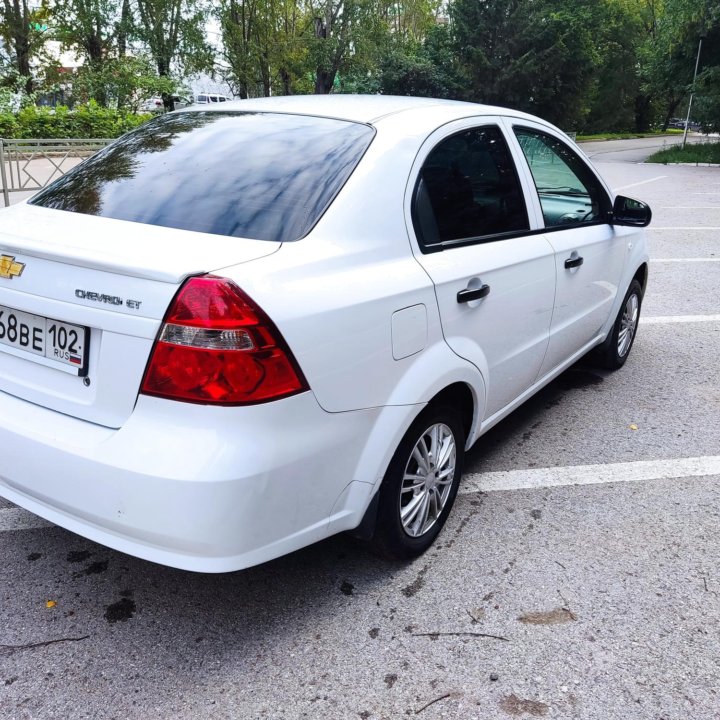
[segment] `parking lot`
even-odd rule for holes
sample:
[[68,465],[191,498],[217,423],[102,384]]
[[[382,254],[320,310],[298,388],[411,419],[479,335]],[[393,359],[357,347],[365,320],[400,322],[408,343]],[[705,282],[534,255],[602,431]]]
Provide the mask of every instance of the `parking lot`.
[[480,440],[468,456],[461,493],[439,541],[425,556],[405,566],[379,560],[348,538],[338,537],[260,567],[227,575],[200,575],[164,568],[108,550],[0,501],[0,717],[9,719],[198,718],[458,719],[557,718],[677,720],[720,718],[720,492],[720,233],[720,169],[637,164],[648,142],[594,143],[583,146],[614,189],[648,202],[655,213],[648,235],[652,263],[639,334],[627,365],[613,375],[582,363],[569,370]]

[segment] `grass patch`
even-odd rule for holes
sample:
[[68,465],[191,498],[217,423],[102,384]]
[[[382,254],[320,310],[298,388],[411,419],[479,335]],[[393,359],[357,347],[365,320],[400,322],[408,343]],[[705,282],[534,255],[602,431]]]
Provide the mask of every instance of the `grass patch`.
[[667,135],[675,135],[682,134],[683,130],[675,128],[671,128],[664,132],[660,131],[655,131],[644,133],[616,133],[580,134],[577,137],[577,141],[591,141],[614,140],[628,139],[645,138]]
[[657,152],[647,158],[646,162],[655,163],[720,163],[720,142],[689,144],[683,149],[678,146],[671,147]]

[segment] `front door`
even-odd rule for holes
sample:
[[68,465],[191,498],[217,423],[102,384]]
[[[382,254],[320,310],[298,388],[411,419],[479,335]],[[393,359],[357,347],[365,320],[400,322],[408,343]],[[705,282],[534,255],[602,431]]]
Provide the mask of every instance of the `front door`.
[[561,139],[524,121],[513,129],[528,165],[535,187],[549,241],[554,248],[557,279],[556,297],[548,350],[540,372],[542,377],[597,339],[606,324],[618,292],[627,250],[627,232],[615,229],[608,221],[612,205],[608,194],[593,170]]

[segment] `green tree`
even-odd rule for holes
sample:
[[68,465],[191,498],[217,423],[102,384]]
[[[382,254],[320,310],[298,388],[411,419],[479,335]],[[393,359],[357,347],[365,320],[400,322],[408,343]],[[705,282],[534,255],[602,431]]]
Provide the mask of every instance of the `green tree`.
[[238,95],[243,98],[259,95],[267,96],[273,93],[291,94],[295,89],[297,80],[307,69],[307,43],[302,34],[308,28],[308,20],[295,0],[220,0],[217,13],[221,24],[223,43],[223,57],[227,64],[226,78]]
[[312,20],[313,33],[308,47],[314,70],[314,93],[327,95],[334,87],[338,74],[361,75],[376,68],[379,52],[385,45],[388,29],[380,0],[309,0],[307,11]]
[[720,48],[717,43],[720,23],[720,7],[715,0],[663,0],[656,9],[654,30],[645,46],[641,48],[641,65],[645,86],[658,107],[664,130],[673,116],[681,114],[691,89],[700,36],[705,35],[698,79],[698,89],[704,94],[699,106],[701,110],[710,106],[707,99],[713,97],[713,68],[720,63]]
[[7,56],[6,60],[12,67],[11,73],[14,78],[21,79],[24,91],[30,95],[33,91],[34,86],[31,68],[31,60],[43,46],[47,38],[49,12],[47,0],[43,0],[39,6],[31,6],[28,0],[1,0],[0,7],[0,36]]
[[80,68],[73,79],[73,101],[83,103],[101,97],[110,102],[120,110],[138,111],[143,102],[153,97],[166,95],[171,96],[178,91],[178,83],[174,78],[158,75],[150,59],[144,56],[108,57],[99,64],[93,65],[87,64]]
[[[178,67],[187,75],[207,69],[212,66],[212,54],[206,38],[204,29],[207,17],[206,10],[199,0],[134,0],[137,13],[137,21],[134,27],[134,35],[146,45],[160,77],[171,77],[174,67]],[[167,110],[172,110],[174,106],[171,96],[167,93],[162,96]]]
[[587,132],[642,130],[648,128],[636,127],[640,124],[649,122],[649,117],[644,120],[636,116],[642,106],[638,62],[638,46],[643,41],[644,33],[640,4],[635,0],[600,0],[596,6],[595,39],[598,61],[594,69],[589,95],[589,111],[581,129]]
[[[84,70],[97,76],[99,80],[103,75],[103,64],[105,60],[116,47],[117,28],[120,9],[117,0],[59,0],[54,8],[54,35],[66,49],[76,48],[85,59]],[[106,83],[100,80],[89,84],[94,89],[91,97],[102,106],[108,105],[108,96],[106,92]]]
[[463,97],[467,81],[459,67],[453,52],[452,40],[447,27],[443,25],[436,25],[429,28],[423,41],[418,48],[405,46],[396,48],[385,56],[381,62],[377,89],[385,94],[404,95],[458,99]]
[[470,79],[468,99],[516,108],[537,114],[569,129],[579,127],[588,111],[588,96],[598,58],[593,35],[597,20],[594,0],[531,0],[456,0],[449,8],[457,54]]

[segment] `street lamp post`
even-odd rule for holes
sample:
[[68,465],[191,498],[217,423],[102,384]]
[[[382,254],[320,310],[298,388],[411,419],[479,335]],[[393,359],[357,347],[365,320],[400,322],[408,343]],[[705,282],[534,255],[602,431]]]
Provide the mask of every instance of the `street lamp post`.
[[705,33],[701,33],[700,36],[695,68],[691,92],[688,106],[688,110],[684,130],[682,144],[682,149],[685,148],[688,131],[690,117],[695,87],[696,80],[701,52],[702,44]]

